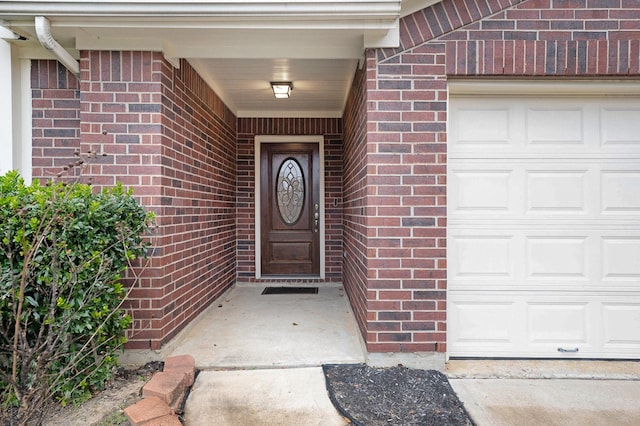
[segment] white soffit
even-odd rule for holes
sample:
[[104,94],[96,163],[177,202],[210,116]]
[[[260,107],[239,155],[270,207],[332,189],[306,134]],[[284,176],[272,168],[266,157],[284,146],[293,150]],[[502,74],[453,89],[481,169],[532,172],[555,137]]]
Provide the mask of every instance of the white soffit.
[[[238,117],[256,117],[260,116],[287,117],[341,117],[344,108],[344,104],[357,63],[355,59],[228,59],[197,59],[188,59],[191,64]],[[269,81],[293,81],[293,89],[290,99],[275,99]]]

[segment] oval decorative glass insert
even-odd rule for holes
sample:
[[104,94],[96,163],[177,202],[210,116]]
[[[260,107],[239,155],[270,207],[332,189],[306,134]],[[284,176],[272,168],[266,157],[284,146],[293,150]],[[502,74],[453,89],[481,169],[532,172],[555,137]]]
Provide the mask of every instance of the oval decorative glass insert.
[[299,218],[302,211],[305,196],[304,181],[304,177],[300,165],[292,158],[288,158],[282,164],[278,172],[277,181],[276,194],[279,212],[284,222],[290,225],[294,224]]

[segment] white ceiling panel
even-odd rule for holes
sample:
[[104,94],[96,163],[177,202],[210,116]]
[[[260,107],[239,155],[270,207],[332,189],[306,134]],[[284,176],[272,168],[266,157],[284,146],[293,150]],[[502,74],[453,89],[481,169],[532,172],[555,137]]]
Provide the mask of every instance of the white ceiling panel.
[[[258,116],[271,116],[341,117],[350,86],[358,61],[353,59],[197,59],[188,60],[223,100],[239,117]],[[275,99],[269,83],[273,81],[292,81],[293,89],[289,99]]]

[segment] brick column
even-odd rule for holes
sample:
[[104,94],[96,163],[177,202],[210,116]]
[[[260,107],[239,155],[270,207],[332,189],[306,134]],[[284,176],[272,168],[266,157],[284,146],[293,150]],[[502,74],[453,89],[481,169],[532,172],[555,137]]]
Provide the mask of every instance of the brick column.
[[377,56],[368,59],[368,202],[368,293],[371,318],[369,322],[367,339],[370,352],[445,352],[446,346],[446,78],[442,77],[445,69],[444,46],[434,46],[420,56],[401,57],[393,61],[379,62]]
[[[83,154],[93,151],[104,155],[93,159],[86,173],[92,184],[98,186],[112,186],[119,182],[132,189],[135,196],[147,209],[156,212],[160,226],[162,222],[162,173],[161,158],[162,150],[160,62],[155,58],[156,54],[149,52],[118,52],[84,51],[80,61],[81,70],[80,87],[81,150]],[[159,235],[154,236],[152,256],[136,274],[142,274],[132,290],[127,304],[134,320],[133,328],[128,347],[158,349],[163,335],[163,304],[159,302],[164,294],[168,280],[163,270],[162,249],[163,244],[162,227],[158,227]],[[131,274],[128,281],[133,282],[135,278]]]
[[131,349],[158,349],[208,306],[211,302],[234,283],[236,275],[236,118],[186,61],[182,61],[180,68],[174,68],[157,52],[91,52],[82,52],[81,67],[80,135],[83,152],[93,151],[106,154],[95,159],[87,172],[95,186],[111,186],[119,182],[132,189],[135,197],[148,209],[156,213],[157,226],[148,259],[140,261],[140,266],[129,275],[129,283],[134,284],[127,304],[135,321],[127,347]]

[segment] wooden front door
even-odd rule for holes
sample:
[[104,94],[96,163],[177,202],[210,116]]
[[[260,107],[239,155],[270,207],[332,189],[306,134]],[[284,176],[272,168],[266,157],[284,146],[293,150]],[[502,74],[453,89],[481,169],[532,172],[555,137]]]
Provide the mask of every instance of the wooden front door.
[[321,217],[319,183],[320,166],[319,161],[318,145],[311,143],[262,143],[261,148],[260,168],[261,189],[261,270],[263,275],[320,275],[320,235]]

